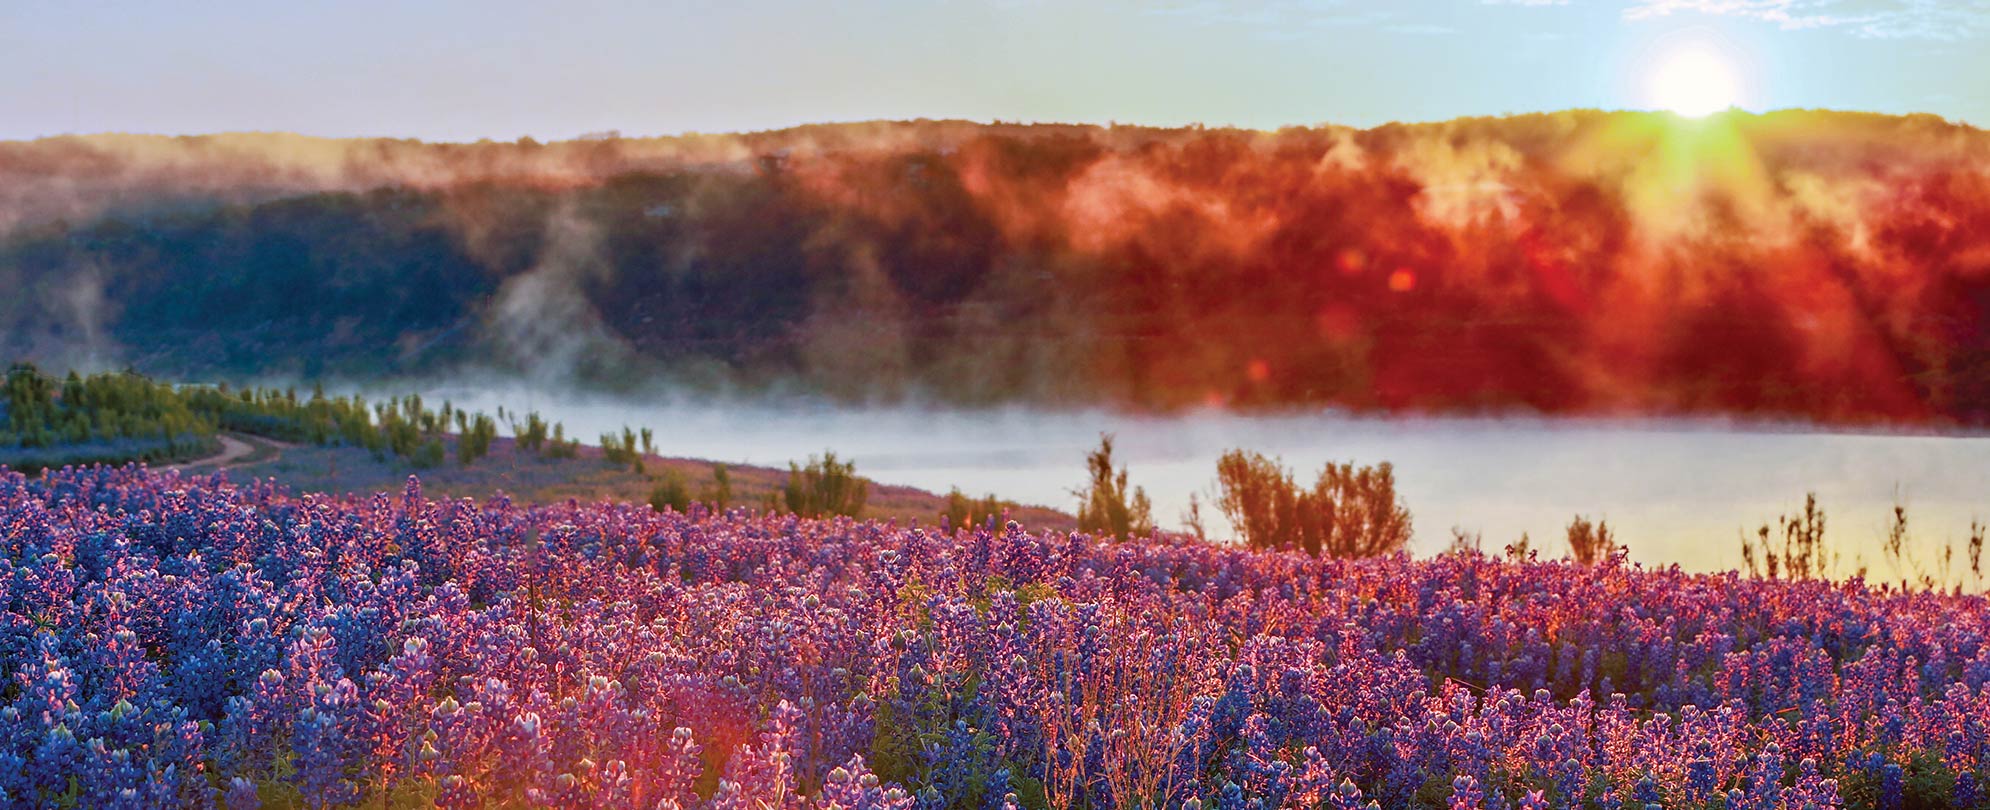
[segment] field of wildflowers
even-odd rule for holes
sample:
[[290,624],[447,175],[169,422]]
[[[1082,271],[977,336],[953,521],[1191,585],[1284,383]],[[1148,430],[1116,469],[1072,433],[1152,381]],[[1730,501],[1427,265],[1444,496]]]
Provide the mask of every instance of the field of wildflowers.
[[12,806],[855,808],[1169,807],[1174,808],[1901,808],[1990,806],[1990,613],[1984,597],[1641,569],[1613,557],[1590,567],[1459,554],[1344,561],[1184,541],[1113,542],[994,526],[950,533],[871,522],[573,503],[540,507],[426,499],[413,481],[401,497],[333,498],[223,480],[98,467],[33,478],[0,473],[0,673],[0,803]]

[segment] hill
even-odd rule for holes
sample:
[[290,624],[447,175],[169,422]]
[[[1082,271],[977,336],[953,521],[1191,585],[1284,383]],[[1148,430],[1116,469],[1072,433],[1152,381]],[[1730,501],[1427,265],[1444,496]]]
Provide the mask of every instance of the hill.
[[[411,475],[418,476],[430,496],[484,500],[501,494],[521,504],[549,504],[569,501],[647,503],[662,476],[681,476],[693,501],[710,502],[715,469],[723,465],[730,479],[731,505],[763,510],[769,497],[779,497],[787,483],[789,470],[652,454],[642,455],[644,472],[633,472],[628,464],[607,462],[600,447],[579,446],[572,458],[551,457],[519,448],[514,438],[495,438],[488,452],[471,464],[448,463],[423,469],[403,459],[377,456],[361,447],[292,444],[244,434],[231,435],[254,449],[245,457],[225,458],[220,454],[171,466],[192,474],[225,471],[232,481],[268,480],[299,493],[357,494],[398,493]],[[948,496],[910,487],[871,482],[862,518],[934,527],[949,508]],[[1047,529],[1072,530],[1077,520],[1069,513],[1043,506],[1008,504],[1003,516]],[[456,436],[444,439],[453,459]]]
[[1661,113],[1572,112],[1427,124],[1258,131],[916,122],[826,126],[741,135],[474,144],[328,140],[276,135],[74,137],[0,145],[0,289],[0,351],[60,364],[123,365],[176,377],[395,378],[464,371],[530,374],[596,387],[691,386],[725,390],[797,390],[853,401],[1013,402],[1140,409],[1334,407],[1383,411],[1745,415],[1839,423],[1983,423],[1990,404],[1990,134],[1930,117],[1799,111],[1683,119]]

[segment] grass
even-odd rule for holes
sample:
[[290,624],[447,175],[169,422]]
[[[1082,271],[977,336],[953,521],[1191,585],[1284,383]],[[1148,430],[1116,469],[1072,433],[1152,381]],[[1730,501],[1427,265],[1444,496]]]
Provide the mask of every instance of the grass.
[[[424,470],[393,456],[381,460],[363,448],[278,444],[262,438],[237,436],[258,448],[251,456],[231,464],[230,476],[236,480],[269,479],[299,492],[316,491],[343,493],[399,492],[409,475],[419,476],[429,496],[487,498],[500,491],[521,502],[538,503],[604,499],[646,504],[655,486],[673,473],[684,481],[695,498],[709,490],[718,461],[643,455],[641,473],[634,472],[628,463],[610,463],[598,447],[581,446],[573,458],[550,458],[518,447],[512,438],[494,439],[488,455],[465,467],[454,460],[454,435],[448,438],[450,461]],[[948,507],[947,496],[920,489],[872,482],[861,517],[935,526]],[[788,481],[789,470],[725,463],[731,477],[732,505],[762,509],[770,496],[781,499]],[[1009,516],[1036,528],[1076,528],[1073,515],[1042,506],[1015,506]]]

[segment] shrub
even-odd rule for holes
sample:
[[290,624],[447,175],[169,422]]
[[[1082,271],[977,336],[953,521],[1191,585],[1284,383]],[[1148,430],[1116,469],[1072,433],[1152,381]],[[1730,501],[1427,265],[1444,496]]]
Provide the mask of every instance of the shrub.
[[1584,516],[1577,515],[1567,528],[1567,538],[1573,560],[1580,565],[1589,566],[1603,562],[1619,549],[1606,521],[1599,520],[1593,523]]
[[643,455],[648,451],[644,448],[651,443],[647,428],[643,433],[642,444],[638,444],[638,437],[635,431],[626,426],[618,433],[605,433],[600,437],[604,460],[614,465],[628,465],[633,472],[643,473]]
[[542,449],[548,437],[549,426],[536,411],[527,414],[522,426],[514,419],[510,420],[510,426],[519,448],[537,453]]
[[790,462],[790,474],[784,493],[784,500],[787,511],[807,517],[831,515],[855,516],[862,512],[868,493],[868,482],[854,475],[854,462],[839,462],[833,452],[827,452],[819,459],[811,457],[806,468]]
[[443,441],[439,438],[431,438],[416,447],[409,456],[410,462],[417,469],[429,469],[442,465],[446,459],[447,454]]
[[496,422],[489,416],[478,412],[474,418],[460,419],[460,433],[457,446],[459,462],[466,466],[487,455],[496,435]]
[[660,512],[671,509],[681,513],[688,511],[691,501],[689,490],[681,474],[674,470],[667,470],[659,481],[651,490],[648,501],[653,508]]
[[1288,470],[1276,461],[1258,453],[1232,449],[1218,460],[1218,507],[1248,547],[1259,549],[1294,548],[1301,545],[1298,511],[1302,494]]
[[1100,447],[1088,455],[1088,468],[1091,478],[1089,487],[1077,493],[1080,500],[1078,519],[1080,531],[1123,538],[1152,534],[1154,529],[1150,501],[1142,488],[1134,487],[1129,491],[1127,469],[1122,465],[1116,472],[1113,463],[1113,435],[1102,433]]
[[1766,523],[1760,527],[1753,542],[1744,534],[1741,549],[1745,564],[1752,575],[1800,580],[1829,578],[1835,574],[1839,558],[1838,552],[1826,543],[1826,516],[1813,493],[1806,493],[1804,510],[1800,515],[1778,517],[1778,526],[1782,536],[1780,548],[1771,543],[1771,529]]
[[733,495],[729,471],[726,465],[718,464],[713,466],[712,477],[712,483],[704,490],[702,499],[713,506],[716,510],[724,511],[732,501]]
[[557,423],[553,425],[551,437],[545,440],[542,456],[554,459],[572,459],[578,456],[579,443],[577,439],[570,440],[565,437],[563,424]]
[[1410,537],[1410,515],[1395,493],[1392,466],[1386,462],[1375,467],[1328,463],[1310,491],[1301,490],[1290,472],[1278,461],[1257,453],[1232,449],[1218,461],[1219,507],[1251,548],[1303,550],[1312,555],[1348,558],[1371,557],[1403,550]]
[[967,496],[956,486],[949,492],[947,504],[941,516],[945,525],[954,529],[966,527],[994,518],[999,518],[1010,505],[991,493],[980,499],[974,499]]

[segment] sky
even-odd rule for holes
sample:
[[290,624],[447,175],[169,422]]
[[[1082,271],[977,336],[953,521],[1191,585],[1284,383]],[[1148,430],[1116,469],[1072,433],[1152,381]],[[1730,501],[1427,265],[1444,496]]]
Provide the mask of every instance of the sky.
[[[1752,110],[1804,107],[1930,114],[1990,126],[1990,0],[916,0],[662,0],[644,3],[600,0],[346,0],[336,3],[246,0],[0,0],[0,140],[110,131],[178,134],[247,131],[456,140],[558,139],[611,130],[630,136],[760,130],[814,122],[920,118],[1275,127],[1329,123],[1357,126],[1587,107],[1613,109],[1661,107],[1652,84],[1681,53],[1701,54],[1734,84],[1731,103]],[[1704,74],[1671,71],[1671,87],[1691,94]]]

